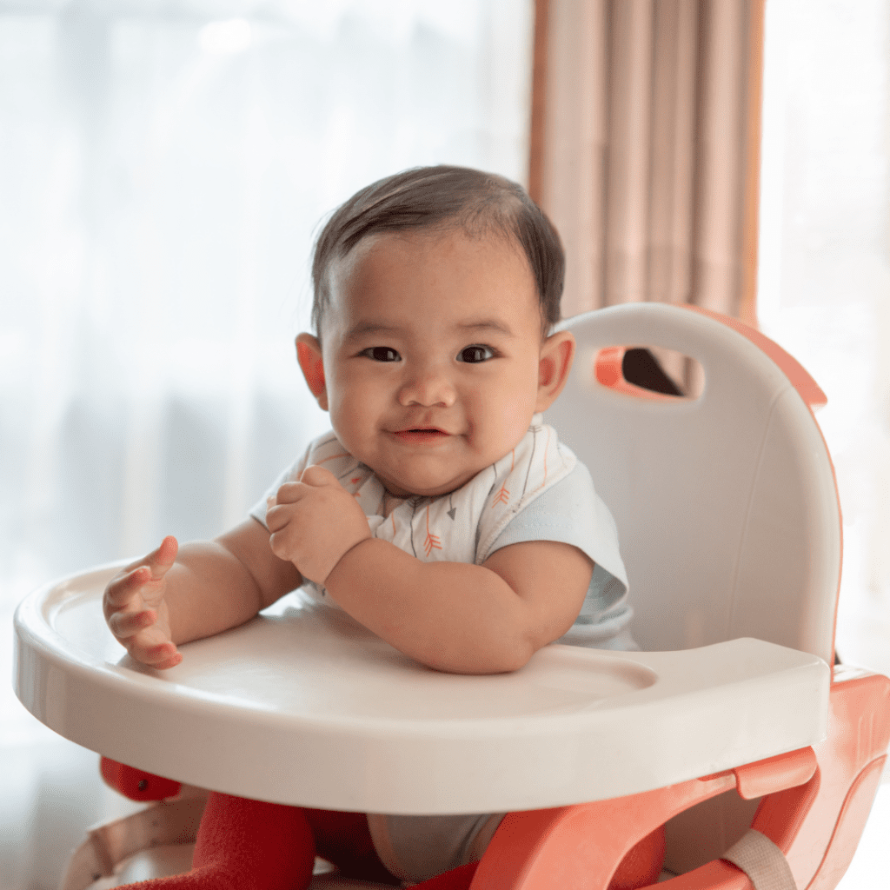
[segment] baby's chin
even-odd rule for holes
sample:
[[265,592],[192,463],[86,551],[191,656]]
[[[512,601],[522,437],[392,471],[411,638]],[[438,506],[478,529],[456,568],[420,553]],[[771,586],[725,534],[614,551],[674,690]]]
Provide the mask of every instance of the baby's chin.
[[383,482],[386,492],[391,496],[401,499],[409,499],[414,497],[427,498],[434,498],[449,494],[461,487],[461,484],[457,485],[429,488],[416,488],[410,489],[388,482]]
[[414,497],[434,498],[449,494],[460,488],[477,475],[479,471],[453,479],[438,481],[403,480],[387,478],[378,473],[378,477],[389,495],[403,499],[408,499]]

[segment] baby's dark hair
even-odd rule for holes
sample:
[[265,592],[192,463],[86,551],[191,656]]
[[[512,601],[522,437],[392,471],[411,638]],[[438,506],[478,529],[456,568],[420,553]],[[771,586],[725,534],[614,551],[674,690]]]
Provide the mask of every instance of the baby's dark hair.
[[522,248],[536,282],[545,332],[560,319],[560,302],[564,283],[565,256],[557,231],[547,217],[520,185],[504,177],[468,168],[442,165],[414,168],[377,181],[356,193],[333,213],[319,235],[315,245],[312,268],[313,290],[312,325],[319,336],[323,314],[330,301],[329,272],[333,263],[347,255],[364,238],[372,234],[412,229],[460,228],[470,237],[481,237],[490,232],[506,237]]

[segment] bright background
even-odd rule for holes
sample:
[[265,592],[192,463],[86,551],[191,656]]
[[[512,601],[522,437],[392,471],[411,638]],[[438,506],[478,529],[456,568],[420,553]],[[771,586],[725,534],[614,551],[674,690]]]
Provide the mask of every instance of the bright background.
[[890,672],[890,349],[890,4],[887,0],[768,0],[767,11],[758,315],[763,330],[799,359],[825,391],[829,402],[817,415],[834,460],[844,518],[844,561],[837,644],[842,658]]
[[[890,3],[884,0],[767,0],[760,255],[758,309],[762,329],[797,357],[824,389],[829,402],[817,415],[834,460],[844,519],[844,559],[836,643],[842,660],[890,673],[890,350]],[[886,774],[860,846],[838,890],[876,890],[887,885],[886,843],[890,833],[890,770]]]
[[532,10],[531,0],[308,0],[258,3],[251,0],[104,0],[0,3],[0,603],[2,683],[0,691],[0,889],[54,889],[69,851],[110,806],[97,775],[97,757],[48,732],[17,703],[9,681],[12,609],[28,591],[60,574],[153,549],[166,533],[186,539],[211,536],[238,521],[325,420],[306,392],[295,361],[293,337],[308,324],[308,259],[315,230],[328,212],[363,185],[408,166],[444,162],[488,168],[522,180],[526,170]]
[[[260,3],[249,0],[0,0],[0,625],[0,665],[11,663],[11,616],[15,603],[33,587],[68,571],[152,549],[164,534],[205,537],[238,520],[305,440],[325,424],[299,379],[291,344],[308,317],[307,260],[314,232],[324,215],[361,185],[408,165],[445,161],[493,169],[522,180],[526,167],[532,0],[282,0]],[[838,635],[842,658],[890,671],[890,283],[890,143],[890,5],[884,0],[768,0],[759,306],[763,328],[807,365],[830,398],[820,417],[836,462],[845,518],[845,575]],[[96,756],[58,738],[21,709],[5,679],[0,685],[0,882],[2,890],[54,889],[67,851],[110,806],[97,778]],[[876,869],[890,825],[887,785],[844,889],[880,887]]]

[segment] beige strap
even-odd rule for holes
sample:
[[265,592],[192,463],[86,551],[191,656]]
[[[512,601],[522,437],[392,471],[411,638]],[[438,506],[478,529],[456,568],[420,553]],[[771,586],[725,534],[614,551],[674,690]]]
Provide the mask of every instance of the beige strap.
[[798,890],[786,857],[779,847],[763,834],[750,828],[743,837],[720,857],[743,871],[749,878],[755,890]]
[[102,877],[111,876],[122,861],[135,853],[153,846],[194,842],[203,809],[206,802],[206,792],[188,788],[189,793],[172,800],[157,802],[128,816],[91,829],[85,842],[76,849],[69,862],[60,890],[83,890]]

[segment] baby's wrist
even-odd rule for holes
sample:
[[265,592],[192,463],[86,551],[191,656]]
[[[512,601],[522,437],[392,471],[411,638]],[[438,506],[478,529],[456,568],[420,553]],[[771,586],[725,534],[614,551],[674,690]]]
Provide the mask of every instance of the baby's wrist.
[[346,548],[341,554],[336,562],[329,571],[322,585],[328,588],[333,577],[337,572],[338,568],[348,568],[343,564],[350,561],[350,559],[366,542],[374,540],[370,533],[365,536],[360,538]]

